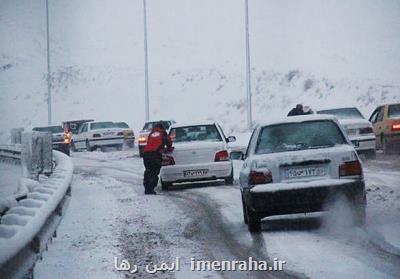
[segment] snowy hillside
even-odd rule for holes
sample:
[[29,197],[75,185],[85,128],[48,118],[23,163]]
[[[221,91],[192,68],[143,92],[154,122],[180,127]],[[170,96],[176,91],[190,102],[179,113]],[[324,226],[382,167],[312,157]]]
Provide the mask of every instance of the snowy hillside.
[[[368,118],[374,106],[383,102],[400,101],[400,36],[400,2],[395,0],[381,1],[276,1],[250,0],[250,26],[253,74],[253,91],[254,121],[261,121],[268,117],[283,115],[296,103],[303,102],[316,108],[330,106],[357,105]],[[151,118],[171,118],[182,120],[220,119],[227,130],[240,131],[245,129],[245,96],[243,0],[173,0],[169,1],[151,0],[148,4],[149,41],[150,93]],[[50,21],[53,94],[53,119],[56,124],[66,119],[95,118],[127,121],[137,132],[144,120],[143,39],[142,10],[141,1],[72,0],[50,1]],[[10,127],[44,125],[47,121],[46,88],[46,68],[45,9],[43,1],[13,0],[0,0],[0,112],[0,139],[6,140]]]

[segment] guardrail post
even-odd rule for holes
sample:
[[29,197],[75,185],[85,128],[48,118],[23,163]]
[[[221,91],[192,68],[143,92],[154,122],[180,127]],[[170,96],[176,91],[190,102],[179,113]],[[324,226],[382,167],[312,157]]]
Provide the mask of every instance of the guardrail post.
[[28,178],[34,178],[32,172],[32,133],[30,132],[25,132],[23,133],[22,134],[22,142],[21,159],[22,173],[23,177]]

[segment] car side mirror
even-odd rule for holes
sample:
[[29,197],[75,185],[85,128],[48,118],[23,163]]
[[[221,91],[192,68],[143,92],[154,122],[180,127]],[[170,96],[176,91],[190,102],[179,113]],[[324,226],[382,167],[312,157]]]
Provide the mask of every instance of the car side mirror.
[[227,142],[235,142],[236,141],[236,137],[234,136],[230,136],[227,138]]
[[230,159],[233,160],[244,160],[244,153],[241,151],[232,151],[230,154]]

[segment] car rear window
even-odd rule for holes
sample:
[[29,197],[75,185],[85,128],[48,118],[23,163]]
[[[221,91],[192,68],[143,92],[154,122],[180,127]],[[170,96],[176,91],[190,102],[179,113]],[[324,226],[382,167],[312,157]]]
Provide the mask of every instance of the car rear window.
[[116,127],[114,123],[112,122],[97,122],[95,123],[91,123],[91,130],[105,129],[110,128],[114,128]]
[[334,115],[339,119],[343,119],[356,118],[354,119],[360,118],[364,118],[360,111],[356,108],[340,108],[342,109],[337,109],[321,110],[316,113],[319,114],[327,114]]
[[273,153],[311,149],[325,148],[334,146],[338,144],[345,144],[346,142],[345,138],[341,131],[335,122],[328,120],[320,120],[316,121],[311,121],[296,123],[286,123],[263,127],[259,136],[256,146],[255,154],[262,154]]
[[220,134],[215,125],[198,125],[194,126],[191,126],[172,128],[170,132],[170,136],[174,142],[181,142],[204,141],[222,141],[222,138]]
[[388,112],[388,117],[391,118],[400,118],[400,104],[396,104],[394,105],[389,105]]
[[118,122],[114,124],[119,128],[129,128],[129,125],[124,122]]
[[60,126],[51,126],[47,127],[37,127],[33,128],[33,131],[44,132],[59,133],[63,133],[64,131],[64,129]]

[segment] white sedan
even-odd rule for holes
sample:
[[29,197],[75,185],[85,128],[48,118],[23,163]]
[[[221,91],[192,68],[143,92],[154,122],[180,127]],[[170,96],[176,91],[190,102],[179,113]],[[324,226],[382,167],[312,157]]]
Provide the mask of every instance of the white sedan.
[[376,136],[375,136],[372,124],[366,119],[364,117],[358,109],[354,107],[350,107],[348,108],[341,108],[322,110],[320,110],[316,113],[321,114],[328,114],[333,115],[337,117],[339,122],[343,127],[358,153],[361,154],[365,154],[366,157],[370,159],[375,159],[376,155]]
[[92,151],[99,147],[101,148],[110,146],[115,147],[119,150],[121,150],[123,146],[124,140],[124,136],[123,129],[119,128],[112,122],[87,122],[82,124],[77,134],[73,134],[71,144],[71,150],[76,151],[81,149],[85,149],[89,151]]
[[230,158],[227,144],[236,140],[234,136],[226,137],[218,123],[210,122],[211,123],[188,124],[173,124],[168,132],[173,141],[174,149],[173,153],[164,156],[161,171],[161,182],[163,190],[167,190],[174,182],[183,182],[224,179],[226,184],[233,184],[233,166]]

